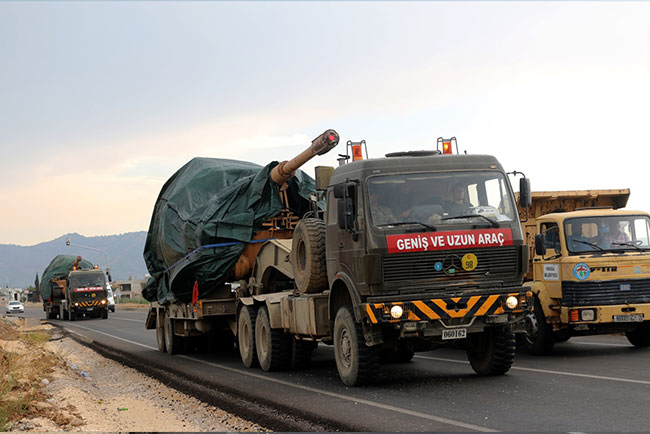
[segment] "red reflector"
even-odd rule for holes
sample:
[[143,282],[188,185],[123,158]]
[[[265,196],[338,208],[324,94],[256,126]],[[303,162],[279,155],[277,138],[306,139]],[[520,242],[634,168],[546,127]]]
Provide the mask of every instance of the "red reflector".
[[579,311],[577,310],[571,310],[570,313],[570,321],[575,322],[579,321]]
[[353,161],[363,160],[362,148],[361,145],[352,145]]

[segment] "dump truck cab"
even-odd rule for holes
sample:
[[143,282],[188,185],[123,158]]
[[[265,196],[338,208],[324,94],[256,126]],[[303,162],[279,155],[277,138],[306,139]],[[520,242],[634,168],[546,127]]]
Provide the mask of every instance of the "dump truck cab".
[[[629,190],[615,194],[602,192],[602,201],[609,201],[611,206],[582,208],[574,206],[580,196],[579,192],[555,192],[555,198],[563,197],[566,212],[555,212],[535,217],[534,248],[530,279],[526,284],[536,296],[535,310],[528,318],[524,344],[532,354],[550,353],[554,344],[575,336],[625,332],[631,343],[637,346],[650,346],[650,228],[650,218],[648,213],[641,211],[614,209],[615,203],[610,199],[617,198],[619,205],[625,205]],[[589,197],[598,204],[598,191],[594,191],[581,197]]]

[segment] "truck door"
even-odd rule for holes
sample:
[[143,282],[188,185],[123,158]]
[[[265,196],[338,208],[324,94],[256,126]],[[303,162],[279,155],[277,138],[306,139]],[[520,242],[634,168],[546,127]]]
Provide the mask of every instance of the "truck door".
[[560,298],[562,293],[561,286],[561,269],[560,264],[562,256],[562,252],[560,238],[560,231],[557,222],[545,222],[540,224],[540,232],[543,236],[545,241],[546,251],[544,255],[536,255],[534,260],[535,268],[535,280],[543,281],[551,298]]

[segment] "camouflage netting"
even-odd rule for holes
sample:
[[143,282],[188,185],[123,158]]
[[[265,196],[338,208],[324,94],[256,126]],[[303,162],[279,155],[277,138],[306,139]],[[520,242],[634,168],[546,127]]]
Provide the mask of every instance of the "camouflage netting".
[[[163,186],[155,205],[144,250],[144,259],[151,277],[143,291],[143,296],[148,300],[162,303],[191,300],[194,281],[198,282],[200,297],[208,297],[213,290],[226,281],[228,274],[248,243],[259,230],[265,220],[278,214],[282,208],[280,189],[269,177],[270,171],[279,163],[273,162],[263,167],[253,163],[233,160],[206,158],[194,158],[175,173]],[[299,170],[289,182],[287,193],[290,207],[299,217],[309,210],[309,194],[316,190],[314,180]]]
[[[61,279],[67,277],[68,273],[73,270],[73,264],[77,258],[77,256],[67,255],[57,255],[50,263],[43,272],[39,287],[40,292],[43,300],[48,300],[52,294],[51,279]],[[80,269],[93,269],[94,265],[90,262],[82,259]]]

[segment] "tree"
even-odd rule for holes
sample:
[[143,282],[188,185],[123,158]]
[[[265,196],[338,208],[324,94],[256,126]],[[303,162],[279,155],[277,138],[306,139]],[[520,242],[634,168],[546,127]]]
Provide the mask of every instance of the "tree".
[[34,280],[34,285],[37,291],[40,290],[39,283],[39,279],[38,272],[36,272],[35,281]]

